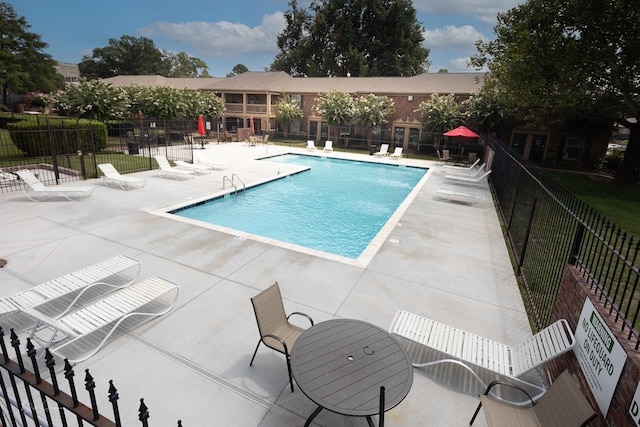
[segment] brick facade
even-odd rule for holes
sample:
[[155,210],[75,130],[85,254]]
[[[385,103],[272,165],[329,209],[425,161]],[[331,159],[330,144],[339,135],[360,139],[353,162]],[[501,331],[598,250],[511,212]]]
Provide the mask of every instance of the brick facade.
[[[589,288],[582,276],[573,266],[567,266],[563,274],[561,287],[552,314],[551,322],[561,318],[566,318],[573,330],[577,329],[579,319],[585,299],[589,298],[627,353],[627,359],[612,399],[606,419],[602,415],[589,426],[631,426],[636,425],[628,412],[637,387],[640,380],[640,351],[634,349],[636,344],[627,339],[627,332],[620,332],[620,324],[614,322],[614,316],[609,315],[609,309],[603,307],[603,301],[599,300]],[[594,399],[574,353],[570,352],[550,363],[550,370],[555,378],[565,369],[569,369],[573,376],[579,380],[583,392],[597,411],[598,407]]]

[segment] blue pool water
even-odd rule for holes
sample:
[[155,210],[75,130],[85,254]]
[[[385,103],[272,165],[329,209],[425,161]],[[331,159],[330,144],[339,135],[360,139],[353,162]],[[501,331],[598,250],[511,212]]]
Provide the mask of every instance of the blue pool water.
[[301,155],[286,155],[262,160],[271,162],[290,163],[311,167],[308,170],[255,187],[247,189],[245,195],[223,197],[170,212],[173,214],[342,256],[357,259],[363,251],[427,171],[425,168],[405,167]]

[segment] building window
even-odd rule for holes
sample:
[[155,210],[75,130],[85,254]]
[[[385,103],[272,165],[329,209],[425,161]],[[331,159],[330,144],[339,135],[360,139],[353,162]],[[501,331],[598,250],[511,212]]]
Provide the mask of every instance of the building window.
[[581,146],[580,141],[578,137],[567,137],[562,157],[565,160],[578,160],[580,154],[580,150]]

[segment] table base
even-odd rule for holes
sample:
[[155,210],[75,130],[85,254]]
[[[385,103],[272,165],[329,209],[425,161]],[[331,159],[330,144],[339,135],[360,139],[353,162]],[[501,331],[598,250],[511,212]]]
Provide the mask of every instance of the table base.
[[[315,418],[324,408],[320,406],[319,405],[309,417],[306,422],[305,421],[304,427],[309,427]],[[375,425],[372,420],[371,416],[366,416],[366,419],[370,427],[375,427]]]

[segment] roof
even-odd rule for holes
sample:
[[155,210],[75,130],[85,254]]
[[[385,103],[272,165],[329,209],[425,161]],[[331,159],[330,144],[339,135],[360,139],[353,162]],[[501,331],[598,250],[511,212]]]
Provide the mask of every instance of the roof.
[[104,79],[104,81],[118,87],[134,85],[155,86],[167,86],[177,88],[187,88],[197,90],[209,90],[219,92],[268,92],[305,93],[315,93],[328,92],[334,90],[342,92],[366,94],[370,93],[391,95],[395,94],[410,95],[440,93],[471,94],[478,91],[482,85],[485,73],[429,73],[408,77],[293,77],[284,72],[253,72],[249,71],[235,76],[222,78],[168,78],[160,76],[118,76]]

